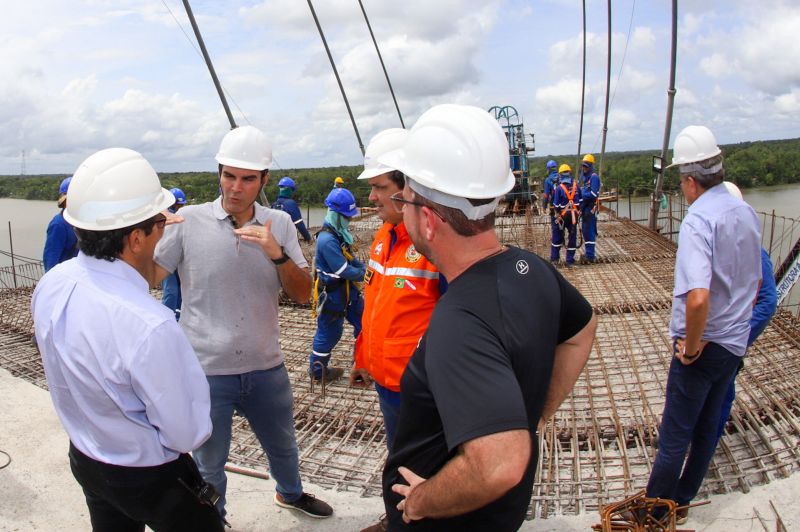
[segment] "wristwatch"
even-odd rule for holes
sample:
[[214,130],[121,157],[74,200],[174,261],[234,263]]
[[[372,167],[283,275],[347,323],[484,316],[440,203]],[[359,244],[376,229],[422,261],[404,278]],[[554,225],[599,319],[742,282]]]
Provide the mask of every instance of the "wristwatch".
[[283,264],[289,260],[290,258],[286,253],[283,247],[281,247],[282,256],[280,258],[276,259],[271,259],[272,261],[275,265],[279,265]]

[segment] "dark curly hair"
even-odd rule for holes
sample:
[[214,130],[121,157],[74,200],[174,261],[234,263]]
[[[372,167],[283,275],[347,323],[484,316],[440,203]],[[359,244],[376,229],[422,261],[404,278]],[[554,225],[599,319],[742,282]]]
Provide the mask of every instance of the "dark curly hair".
[[85,254],[92,257],[105,260],[112,262],[118,258],[123,249],[123,238],[137,229],[142,229],[148,237],[151,233],[157,220],[158,214],[146,220],[138,223],[132,226],[108,231],[96,231],[74,228],[75,232],[77,236],[79,249]]

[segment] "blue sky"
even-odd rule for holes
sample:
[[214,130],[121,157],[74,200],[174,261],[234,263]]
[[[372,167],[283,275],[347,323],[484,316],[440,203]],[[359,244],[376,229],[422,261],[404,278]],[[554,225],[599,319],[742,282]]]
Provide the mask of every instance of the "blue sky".
[[[205,66],[167,8],[194,40],[180,0],[34,0],[4,7],[4,27],[0,35],[0,66],[5,74],[0,82],[0,174],[19,174],[22,150],[26,150],[26,173],[71,172],[92,152],[110,146],[126,146],[142,152],[158,171],[213,170],[216,148],[229,126]],[[581,2],[574,0],[529,1],[517,0],[362,0],[371,21],[408,126],[431,105],[455,101],[479,106],[512,105],[521,113],[528,133],[535,133],[537,155],[575,153],[578,141],[582,39]],[[278,168],[327,166],[361,163],[358,144],[305,0],[192,0],[192,6],[238,122],[258,126],[272,138]],[[672,135],[693,122],[710,126],[721,143],[800,136],[797,118],[800,114],[800,6],[789,0],[680,1],[677,93]],[[670,34],[670,1],[618,0],[612,6],[612,93],[607,150],[659,149],[662,141],[667,98]],[[357,0],[315,0],[315,6],[350,99],[365,144],[379,130],[400,125]],[[607,3],[587,0],[587,90],[582,151],[599,151],[605,93]]]

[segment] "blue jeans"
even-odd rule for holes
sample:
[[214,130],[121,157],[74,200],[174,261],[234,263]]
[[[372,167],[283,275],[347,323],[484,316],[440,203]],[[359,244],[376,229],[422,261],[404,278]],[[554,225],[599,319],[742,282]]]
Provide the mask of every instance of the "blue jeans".
[[224,468],[229,453],[232,430],[232,417],[235,409],[247,418],[253,431],[267,454],[271,474],[276,482],[276,491],[289,503],[301,498],[303,491],[299,471],[298,449],[294,431],[293,410],[293,399],[288,373],[283,363],[274,368],[235,375],[206,376],[210,386],[211,404],[212,436],[192,454],[204,479],[213,485],[222,496],[218,504],[222,512],[224,508],[227,480]]
[[387,448],[391,452],[398,421],[400,410],[400,400],[401,396],[400,392],[396,392],[382,386],[375,381],[375,388],[378,394],[379,404],[383,415],[385,428]]
[[[659,433],[658,451],[647,486],[647,497],[657,497],[671,499],[682,505],[689,503],[696,495],[702,483],[717,444],[717,433],[721,406],[732,378],[741,362],[741,358],[736,356],[718,344],[708,343],[697,361],[685,367],[677,358],[672,358],[666,390],[666,401]],[[691,443],[691,448],[684,468],[684,459]]]

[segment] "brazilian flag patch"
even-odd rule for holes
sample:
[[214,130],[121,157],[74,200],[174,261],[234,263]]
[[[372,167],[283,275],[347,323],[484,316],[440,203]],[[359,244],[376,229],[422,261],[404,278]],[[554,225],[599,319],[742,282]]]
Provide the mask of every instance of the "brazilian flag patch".
[[405,283],[405,279],[403,278],[396,277],[394,281],[394,284],[395,288],[399,288],[400,289],[404,288]]

